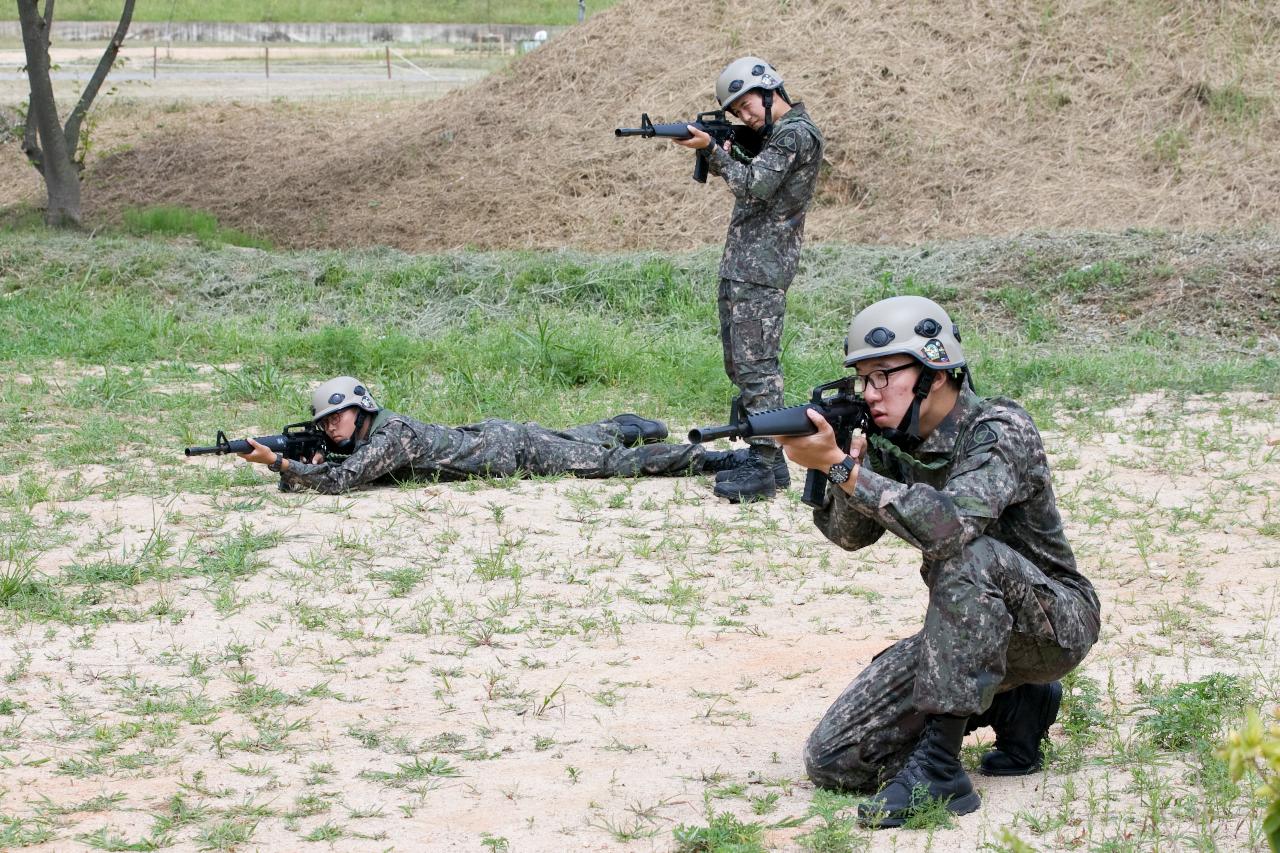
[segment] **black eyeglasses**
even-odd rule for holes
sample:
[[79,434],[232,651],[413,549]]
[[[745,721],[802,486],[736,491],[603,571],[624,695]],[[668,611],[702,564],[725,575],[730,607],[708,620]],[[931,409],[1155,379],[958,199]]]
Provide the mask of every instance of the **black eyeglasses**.
[[901,371],[917,366],[916,362],[910,362],[891,368],[874,370],[865,375],[859,374],[853,378],[853,389],[856,394],[862,394],[868,386],[877,390],[885,388],[889,381],[889,375]]

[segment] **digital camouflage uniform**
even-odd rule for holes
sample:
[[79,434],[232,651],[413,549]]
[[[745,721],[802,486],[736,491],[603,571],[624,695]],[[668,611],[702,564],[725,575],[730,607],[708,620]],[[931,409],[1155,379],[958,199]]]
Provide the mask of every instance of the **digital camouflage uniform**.
[[697,472],[704,452],[701,445],[658,443],[629,448],[622,445],[619,423],[604,421],[563,431],[551,431],[533,423],[523,424],[494,419],[458,428],[424,423],[383,409],[375,417],[366,440],[345,460],[311,464],[292,461],[281,475],[282,487],[291,490],[306,488],[332,495],[389,475],[398,479],[421,478],[456,480],[470,477],[567,474],[585,478],[651,475],[683,475]]
[[[823,152],[823,136],[799,101],[777,122],[761,152],[747,163],[714,146],[706,150],[710,172],[722,176],[736,198],[719,272],[718,309],[726,375],[737,386],[743,408],[750,414],[783,406],[783,379],[779,363],[787,290],[795,275],[801,251],[806,210],[813,197]],[[752,438],[753,443],[772,445],[772,439]]]
[[849,550],[867,547],[888,530],[924,552],[921,573],[930,593],[923,629],[880,653],[837,699],[808,739],[804,754],[808,773],[818,785],[869,792],[897,773],[921,737],[927,714],[970,715],[969,730],[988,724],[981,716],[996,693],[1027,683],[1046,683],[1060,678],[1079,664],[1097,639],[1101,607],[1091,584],[1077,569],[1056,504],[1043,443],[1029,415],[1015,403],[1001,398],[982,399],[966,388],[952,411],[912,455],[923,464],[942,463],[932,470],[910,465],[881,450],[870,448],[852,496],[832,487],[824,507],[815,510],[815,524],[834,543]]

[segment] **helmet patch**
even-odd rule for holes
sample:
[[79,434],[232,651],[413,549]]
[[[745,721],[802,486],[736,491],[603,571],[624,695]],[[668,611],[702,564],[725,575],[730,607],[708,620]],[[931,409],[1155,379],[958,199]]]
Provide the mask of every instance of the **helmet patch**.
[[776,88],[780,85],[780,81],[772,75],[766,73],[758,75],[762,87],[773,89],[771,88]]
[[927,360],[934,363],[949,363],[949,358],[941,341],[935,338],[928,341],[921,350],[922,356]]
[[896,336],[890,329],[881,326],[875,328],[868,332],[864,338],[865,343],[873,347],[884,347],[894,340]]

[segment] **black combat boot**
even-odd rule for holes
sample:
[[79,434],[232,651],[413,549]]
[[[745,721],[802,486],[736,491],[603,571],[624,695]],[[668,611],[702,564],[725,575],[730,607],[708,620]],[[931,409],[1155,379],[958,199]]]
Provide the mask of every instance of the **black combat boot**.
[[[772,467],[776,487],[784,490],[790,487],[791,481],[791,476],[785,455],[779,448]],[[730,453],[730,460],[720,468],[714,469],[720,472],[716,478],[717,482],[726,478],[729,472],[735,468],[748,464],[751,460],[750,448],[741,448]]]
[[628,447],[659,442],[665,440],[669,435],[667,426],[661,421],[643,418],[633,413],[623,413],[609,419],[620,426],[620,435],[623,446]]
[[717,473],[717,481],[722,474],[738,467],[741,462],[736,451],[719,451],[705,450],[702,455],[698,473]]
[[864,827],[885,828],[901,826],[923,802],[924,795],[933,800],[945,800],[947,811],[960,816],[975,811],[981,802],[959,760],[959,756],[968,717],[946,716],[929,716],[922,737],[900,772],[875,795],[858,807],[858,820]]
[[749,502],[771,499],[776,495],[776,483],[773,472],[777,448],[762,446],[751,446],[747,462],[717,476],[717,481],[713,491],[716,496],[726,498],[732,503]]
[[992,776],[1012,776],[1027,775],[1041,769],[1043,762],[1041,744],[1057,716],[1061,703],[1062,689],[1060,681],[1043,684],[1026,684],[997,695],[983,718],[995,730],[995,748],[983,756],[980,765],[980,772]]

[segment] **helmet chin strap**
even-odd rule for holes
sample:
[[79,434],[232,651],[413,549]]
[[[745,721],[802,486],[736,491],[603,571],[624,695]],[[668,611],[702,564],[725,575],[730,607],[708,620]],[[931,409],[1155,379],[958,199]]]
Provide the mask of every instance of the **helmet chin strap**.
[[772,109],[774,97],[774,91],[766,89],[762,91],[761,98],[765,116],[765,121],[762,135],[767,138],[771,133],[773,128]]
[[891,428],[882,430],[881,434],[890,442],[901,449],[911,453],[923,442],[920,433],[920,410],[923,402],[929,394],[937,371],[925,365],[917,378],[913,390],[913,399],[909,409],[896,429]]

